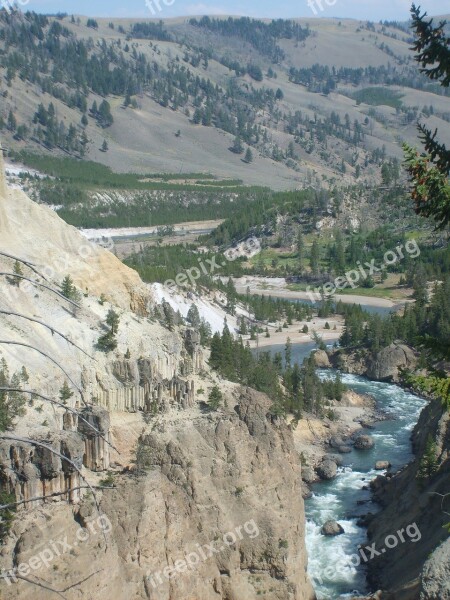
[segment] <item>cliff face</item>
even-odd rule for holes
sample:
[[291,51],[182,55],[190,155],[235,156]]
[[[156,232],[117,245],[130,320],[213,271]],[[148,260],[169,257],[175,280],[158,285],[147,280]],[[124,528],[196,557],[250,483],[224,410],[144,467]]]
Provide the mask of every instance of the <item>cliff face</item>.
[[[420,419],[414,431],[412,440],[416,459],[403,470],[390,479],[380,476],[372,484],[376,500],[384,507],[375,516],[368,529],[370,541],[375,543],[378,549],[385,547],[387,536],[396,534],[399,530],[415,523],[420,532],[420,539],[412,543],[399,544],[395,549],[395,562],[389,556],[389,552],[376,557],[368,563],[370,578],[376,587],[389,591],[383,598],[399,600],[445,600],[450,598],[450,549],[447,532],[443,527],[450,519],[450,496],[444,496],[450,492],[450,413],[444,409],[438,401],[432,401],[422,412]],[[436,440],[437,448],[438,470],[432,477],[422,482],[417,478],[421,458],[424,453],[429,436]]]
[[334,352],[331,356],[332,365],[348,373],[366,376],[370,379],[396,383],[400,382],[400,373],[401,369],[414,370],[417,364],[417,359],[413,350],[404,344],[396,343],[392,343],[391,345],[376,353],[369,353],[365,350],[356,350],[340,349]]
[[[142,434],[142,442],[149,455],[152,466],[147,474],[140,477],[119,474],[115,479],[115,489],[102,492],[101,507],[109,526],[105,541],[98,531],[84,544],[52,560],[49,569],[43,568],[34,571],[33,576],[51,579],[53,588],[62,589],[86,575],[99,571],[81,587],[98,600],[153,599],[164,600],[191,599],[202,600],[252,600],[262,595],[274,600],[310,600],[315,597],[306,574],[306,553],[304,543],[304,515],[299,464],[291,433],[285,424],[268,416],[270,401],[263,395],[237,387],[227,393],[228,409],[213,415],[197,412],[194,418],[181,415],[160,421],[158,428],[150,427]],[[79,522],[98,523],[98,516],[90,500],[86,500],[75,508],[59,505],[56,510],[44,506],[14,524],[10,541],[3,551],[3,567],[7,556],[12,564],[29,563],[30,557],[40,553],[43,539],[58,539],[55,533],[62,530],[70,545],[76,539]],[[3,600],[47,600],[49,593],[19,581],[16,585],[3,587]],[[196,565],[166,577],[163,571],[186,558]]]
[[[64,224],[54,213],[31,202],[22,192],[7,190],[2,196],[0,184],[0,251],[34,263],[22,266],[24,276],[56,289],[68,273],[83,293],[78,310],[46,288],[0,277],[0,311],[0,350],[0,358],[5,360],[11,375],[26,367],[27,379],[19,385],[42,396],[26,395],[25,415],[18,419],[14,430],[0,435],[0,492],[13,492],[20,504],[0,552],[0,571],[14,570],[0,582],[2,600],[46,600],[58,590],[67,598],[83,597],[101,600],[151,599],[156,600],[253,600],[263,594],[275,600],[309,600],[315,597],[307,577],[300,465],[289,428],[269,416],[270,399],[217,379],[206,363],[196,333],[184,327],[170,331],[161,325],[148,288],[109,252],[94,246],[87,253],[85,241],[76,230]],[[96,350],[96,342],[105,331],[105,318],[111,307],[120,315],[116,350],[106,353]],[[202,401],[214,383],[221,386],[227,406],[212,415],[202,409]],[[166,578],[166,571],[188,554],[195,563]],[[12,273],[15,261],[0,254],[0,272]],[[61,402],[60,393],[65,381],[73,394],[60,406],[47,401]],[[52,494],[45,502],[40,497]]]

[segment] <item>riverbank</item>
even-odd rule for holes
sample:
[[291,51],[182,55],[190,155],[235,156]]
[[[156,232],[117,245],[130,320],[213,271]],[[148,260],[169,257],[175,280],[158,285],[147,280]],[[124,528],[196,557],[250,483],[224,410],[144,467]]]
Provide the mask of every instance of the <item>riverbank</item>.
[[[288,289],[285,278],[265,278],[253,276],[240,277],[233,280],[238,293],[245,294],[249,288],[251,294],[255,294],[291,300],[302,300],[309,301],[314,300],[314,295],[304,291],[293,291]],[[384,308],[394,308],[398,303],[388,299],[374,296],[367,296],[348,294],[338,294],[334,296],[335,300],[347,304],[359,304],[373,307]],[[313,291],[315,286],[311,286]]]
[[[310,321],[306,321],[296,322],[283,328],[281,332],[276,330],[276,325],[267,325],[270,337],[266,337],[265,333],[259,335],[257,340],[248,339],[243,341],[248,341],[252,349],[273,346],[281,346],[286,344],[288,337],[292,344],[306,344],[311,343],[313,333],[316,332],[327,343],[333,343],[339,340],[344,328],[344,319],[339,314],[326,319],[317,317]],[[303,333],[302,330],[305,325],[308,327],[308,333]],[[328,322],[329,328],[326,327]]]

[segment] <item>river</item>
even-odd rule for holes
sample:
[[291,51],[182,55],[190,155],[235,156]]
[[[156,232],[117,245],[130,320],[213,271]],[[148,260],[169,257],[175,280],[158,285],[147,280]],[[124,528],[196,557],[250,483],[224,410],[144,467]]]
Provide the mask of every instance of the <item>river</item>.
[[[376,512],[379,508],[372,503],[370,491],[364,489],[380,472],[373,469],[377,460],[386,460],[390,462],[394,471],[406,465],[413,458],[410,436],[426,401],[396,385],[372,381],[355,375],[342,374],[342,378],[347,387],[358,393],[371,395],[376,400],[378,408],[390,416],[389,420],[377,423],[375,429],[367,432],[375,439],[375,448],[368,451],[353,450],[351,454],[342,455],[345,465],[339,469],[337,479],[312,485],[313,496],[305,502],[306,516],[306,542],[309,560],[308,570],[319,600],[335,600],[369,592],[366,585],[365,568],[333,568],[344,563],[353,555],[358,553],[358,545],[366,542],[366,529],[357,525],[358,517],[369,512]],[[343,535],[332,537],[323,536],[320,531],[323,524],[330,519],[338,521],[345,531]],[[300,363],[315,347],[314,343],[293,345],[292,358]],[[272,353],[283,352],[284,346],[275,346],[265,349]],[[328,377],[333,372],[318,370],[320,377]]]

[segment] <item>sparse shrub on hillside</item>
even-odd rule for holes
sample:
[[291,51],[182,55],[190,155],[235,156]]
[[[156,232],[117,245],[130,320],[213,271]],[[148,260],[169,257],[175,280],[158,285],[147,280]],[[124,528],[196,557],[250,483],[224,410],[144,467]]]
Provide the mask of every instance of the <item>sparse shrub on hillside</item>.
[[211,390],[208,397],[208,406],[209,410],[213,411],[217,411],[219,408],[223,400],[223,395],[218,386],[214,386]]
[[[0,430],[2,432],[13,429],[17,418],[25,415],[25,409],[26,399],[22,393],[15,391],[0,391]],[[0,388],[7,388],[20,389],[23,379],[21,373],[16,373],[10,376],[8,366],[4,358],[0,361]]]

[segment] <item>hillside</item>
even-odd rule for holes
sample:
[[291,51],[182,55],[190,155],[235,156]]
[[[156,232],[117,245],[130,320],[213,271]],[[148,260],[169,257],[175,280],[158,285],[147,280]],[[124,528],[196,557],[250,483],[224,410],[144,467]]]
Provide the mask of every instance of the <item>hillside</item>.
[[[393,158],[401,159],[401,141],[416,143],[416,119],[427,119],[448,136],[449,104],[443,90],[419,75],[410,50],[411,38],[406,26],[398,23],[377,24],[347,20],[319,19],[271,22],[245,20],[177,19],[159,24],[153,21],[90,19],[83,17],[47,18],[28,13],[1,14],[0,45],[4,51],[0,62],[2,132],[10,148],[56,155],[63,153],[94,160],[122,172],[157,173],[211,173],[220,179],[233,177],[247,184],[286,189],[312,184],[350,183],[356,180],[379,182],[381,165]],[[251,160],[243,161],[248,146],[252,155]]]

